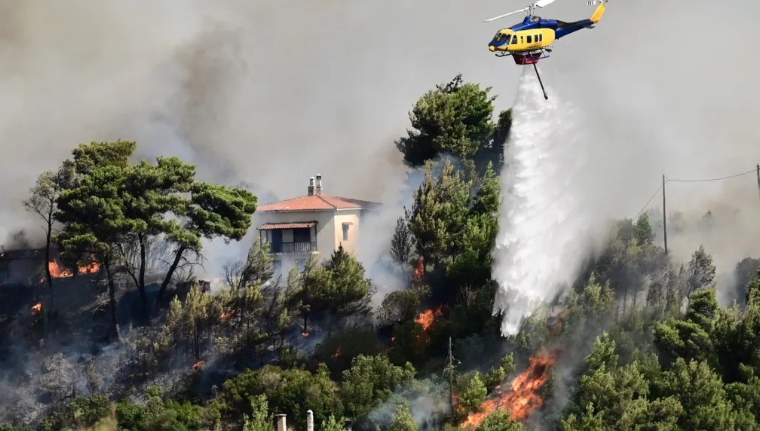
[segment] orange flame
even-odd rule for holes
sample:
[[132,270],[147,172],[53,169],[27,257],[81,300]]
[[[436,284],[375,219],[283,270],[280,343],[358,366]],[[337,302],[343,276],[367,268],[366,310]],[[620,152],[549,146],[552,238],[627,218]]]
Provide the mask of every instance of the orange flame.
[[92,274],[97,273],[100,269],[99,264],[95,261],[94,260],[90,263],[79,267],[79,273],[82,274]]
[[549,369],[557,362],[558,352],[544,353],[530,359],[530,365],[527,370],[515,378],[511,384],[508,392],[502,392],[501,389],[497,390],[496,396],[485,401],[481,407],[482,411],[470,414],[462,424],[461,428],[470,427],[476,428],[484,421],[486,417],[498,410],[509,411],[513,420],[523,421],[528,418],[531,414],[544,405],[544,401],[538,392],[549,379]]
[[[51,277],[56,278],[68,278],[74,276],[73,272],[59,264],[57,260],[52,260],[48,263],[48,267],[50,271]],[[100,267],[98,262],[94,260],[94,257],[92,257],[92,261],[88,264],[83,265],[78,267],[78,272],[81,274],[94,274],[100,271]]]
[[202,360],[194,364],[192,368],[192,372],[197,372],[200,368],[201,366],[205,364],[206,361]]
[[424,258],[420,255],[417,266],[416,266],[412,275],[412,287],[421,287],[424,283],[425,267]]
[[306,332],[303,332],[302,335],[304,337],[309,337],[310,333]]
[[73,272],[59,265],[58,262],[53,260],[54,261],[50,261],[48,265],[50,273],[53,278],[60,278],[73,277]]
[[338,347],[338,348],[335,354],[334,353],[334,358],[336,358],[336,360],[339,356],[340,358],[341,351],[341,347]]
[[43,307],[42,303],[38,303],[31,307],[30,312],[32,316],[36,315],[41,312]]
[[425,331],[428,331],[431,327],[434,321],[436,316],[439,317],[443,315],[442,307],[439,307],[435,312],[431,309],[427,310],[419,315],[415,320],[415,322],[420,323]]

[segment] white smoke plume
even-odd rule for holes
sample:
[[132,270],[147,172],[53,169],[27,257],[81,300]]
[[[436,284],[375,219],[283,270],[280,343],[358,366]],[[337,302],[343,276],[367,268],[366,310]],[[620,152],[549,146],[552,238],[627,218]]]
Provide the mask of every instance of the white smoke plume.
[[502,205],[494,254],[494,277],[500,286],[495,299],[494,312],[505,312],[501,330],[504,337],[517,334],[523,319],[529,316],[540,303],[552,300],[560,293],[563,285],[573,282],[587,252],[593,244],[595,224],[594,204],[588,197],[587,177],[578,175],[588,168],[587,163],[588,142],[581,127],[581,115],[573,105],[565,102],[548,87],[549,100],[545,100],[532,67],[526,67],[521,77],[517,96],[513,111],[513,124],[505,151],[505,164],[502,174]]

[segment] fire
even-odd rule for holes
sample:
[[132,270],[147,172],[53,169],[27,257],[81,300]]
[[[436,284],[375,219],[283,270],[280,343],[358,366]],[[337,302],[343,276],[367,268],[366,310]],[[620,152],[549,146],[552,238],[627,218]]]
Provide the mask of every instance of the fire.
[[303,332],[302,335],[304,337],[309,337],[310,333],[308,332]]
[[336,359],[340,357],[341,352],[341,348],[339,346],[338,348],[335,354],[334,353],[334,358],[336,358]]
[[42,303],[38,303],[31,307],[30,312],[32,316],[33,316],[41,312],[43,307]]
[[[48,263],[48,267],[53,278],[68,278],[74,276],[73,272],[59,264],[57,260],[52,260]],[[99,272],[100,268],[99,264],[94,259],[88,264],[83,265],[78,268],[78,272],[81,274],[94,274]]]
[[442,307],[439,307],[435,312],[431,309],[427,310],[419,315],[415,320],[415,322],[420,323],[425,331],[429,330],[433,323],[436,317],[443,316]]
[[59,265],[58,262],[53,260],[54,261],[50,261],[48,265],[50,273],[53,278],[60,278],[73,277],[73,272]]
[[192,372],[197,372],[200,368],[201,366],[205,364],[206,361],[202,360],[199,361],[193,365],[192,370]]
[[79,273],[82,274],[92,274],[97,273],[100,269],[99,264],[95,261],[93,260],[92,262],[87,265],[80,266],[79,269]]
[[424,283],[425,267],[424,258],[420,255],[418,263],[414,270],[412,277],[412,283],[413,287],[421,287]]
[[496,396],[485,401],[481,407],[481,412],[471,413],[460,427],[478,427],[486,417],[498,410],[503,410],[511,412],[511,419],[521,421],[526,419],[545,404],[538,391],[545,385],[549,378],[549,369],[557,362],[558,352],[544,353],[530,359],[530,365],[527,370],[515,378],[511,384],[508,392],[504,392],[500,389],[496,391]]

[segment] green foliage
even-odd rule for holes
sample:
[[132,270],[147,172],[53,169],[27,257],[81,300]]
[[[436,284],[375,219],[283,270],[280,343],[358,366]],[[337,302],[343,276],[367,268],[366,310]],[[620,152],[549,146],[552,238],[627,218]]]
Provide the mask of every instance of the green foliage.
[[415,239],[410,227],[412,215],[411,210],[404,207],[404,216],[398,218],[390,246],[390,254],[397,264],[401,265],[404,269],[410,263],[415,249]]
[[438,85],[435,89],[424,94],[417,102],[409,115],[412,127],[416,130],[408,130],[408,136],[400,139],[396,143],[397,147],[402,153],[407,164],[414,167],[421,166],[427,161],[436,158],[439,154],[448,153],[461,158],[471,158],[489,143],[494,129],[494,125],[491,118],[493,114],[493,96],[489,96],[490,88],[481,89],[479,85],[463,82],[461,75],[457,75],[450,83]]
[[421,305],[421,299],[418,291],[409,289],[391,292],[384,299],[381,305],[380,311],[380,315],[386,323],[412,320],[416,315]]
[[251,415],[243,414],[243,420],[244,424],[243,431],[271,431],[275,429],[272,416],[269,412],[268,404],[266,395],[262,394],[261,395],[250,397],[251,411]]
[[521,431],[524,429],[522,423],[512,420],[509,413],[501,410],[499,410],[487,416],[480,426],[477,427],[476,431]]
[[330,415],[326,421],[324,421],[319,429],[321,431],[343,431],[346,429],[345,424],[345,419],[341,417],[342,418],[337,418],[333,415]]
[[412,365],[408,363],[403,367],[393,365],[385,355],[369,356],[359,355],[353,359],[351,368],[343,372],[342,398],[345,404],[347,416],[356,419],[365,417],[380,401],[385,399],[392,394],[394,390],[408,384],[414,379],[415,371]]
[[417,431],[418,427],[411,414],[410,408],[407,404],[403,404],[398,407],[392,423],[388,428],[387,431]]
[[675,363],[672,370],[664,372],[664,393],[678,398],[683,408],[683,413],[679,416],[678,425],[683,429],[725,430],[734,427],[735,417],[731,403],[727,400],[726,393],[720,378],[706,363],[693,361],[687,362],[680,358]]
[[713,367],[718,367],[714,347],[713,330],[718,308],[714,290],[702,290],[694,293],[691,297],[689,310],[683,319],[672,319],[656,327],[654,332],[655,343],[662,353],[664,358],[704,361],[711,363]]
[[710,255],[706,253],[704,247],[700,245],[699,249],[695,251],[687,267],[686,283],[687,293],[689,295],[693,292],[699,289],[709,289],[715,286],[714,280],[715,276],[716,268]]
[[40,431],[51,431],[69,428],[83,428],[92,426],[102,419],[107,417],[110,412],[110,403],[107,397],[100,395],[90,395],[73,399],[66,407],[63,411],[58,412],[43,420],[39,427]]
[[470,196],[469,191],[471,184],[463,180],[460,172],[456,171],[453,164],[447,160],[444,164],[440,176],[434,178],[432,164],[426,165],[425,181],[414,194],[413,214],[411,222],[411,229],[416,239],[417,252],[428,262],[438,263],[453,252],[463,240],[462,232],[466,225],[470,202]]
[[[683,265],[656,244],[657,214],[610,222],[608,239],[557,303],[538,305],[517,336],[502,339],[493,301],[498,286],[493,279],[492,256],[499,221],[502,154],[512,123],[511,109],[502,112],[494,125],[492,97],[476,85],[463,83],[460,76],[422,96],[410,115],[414,130],[397,144],[409,166],[425,166],[425,179],[414,194],[414,203],[398,220],[389,248],[395,274],[410,286],[385,296],[373,317],[369,305],[374,289],[362,263],[340,246],[326,261],[308,260],[304,271],[292,270],[284,283],[273,283],[274,265],[267,245],[255,240],[246,256],[225,266],[224,285],[212,294],[194,282],[178,286],[177,294],[149,320],[157,326],[130,331],[128,351],[134,389],[144,380],[167,381],[158,373],[171,370],[168,388],[148,387],[137,404],[100,395],[67,399],[69,387],[56,392],[51,414],[40,423],[39,431],[115,428],[128,431],[275,430],[273,414],[285,413],[295,429],[305,429],[306,411],[312,409],[318,430],[340,431],[350,422],[352,429],[407,431],[438,429],[456,431],[465,411],[479,412],[489,392],[510,387],[510,377],[541,373],[546,383],[534,391],[544,402],[523,425],[511,419],[504,405],[477,426],[477,431],[536,429],[648,431],[714,430],[755,430],[760,428],[760,283],[758,259],[746,258],[735,266],[738,288],[746,291],[747,302],[727,309],[718,306],[715,289],[716,266],[702,246]],[[134,162],[135,142],[120,141],[79,145],[57,171],[43,172],[25,203],[27,209],[41,217],[52,235],[51,222],[61,223],[61,230],[50,239],[58,243],[66,264],[100,262],[108,287],[112,327],[117,329],[115,275],[125,272],[142,292],[148,251],[157,241],[166,240],[168,270],[160,293],[200,255],[202,239],[241,240],[247,233],[258,201],[249,191],[197,181],[194,167],[172,157]],[[524,361],[547,348],[559,349],[559,363],[524,375]],[[243,371],[206,395],[198,389],[221,374],[206,372],[220,364],[224,372],[256,363],[256,369]],[[427,328],[414,320],[421,310],[446,310]],[[454,391],[461,412],[449,412],[448,376],[457,376]],[[677,211],[668,219],[669,234],[690,227]],[[710,230],[721,221],[709,212],[697,225]],[[454,338],[454,367],[447,366],[447,338]],[[91,366],[86,375],[94,393],[109,389],[93,383]],[[27,431],[5,423],[0,431]],[[174,379],[185,368],[189,375]],[[124,370],[106,370],[117,376]]]
[[[324,366],[315,374],[299,369],[284,370],[275,366],[267,366],[255,371],[247,371],[224,383],[225,391],[216,406],[224,416],[230,418],[240,417],[244,414],[250,415],[254,413],[249,401],[252,396],[266,395],[269,410],[287,414],[291,422],[301,429],[305,429],[306,410],[311,409],[317,422],[322,422],[330,415],[342,415],[343,407],[336,385],[330,380],[329,370]],[[308,399],[308,405],[303,402]]]
[[351,328],[333,335],[319,344],[315,350],[315,359],[322,361],[329,367],[333,380],[339,380],[345,371],[349,369],[352,365],[354,358],[360,355],[367,356],[374,356],[381,353],[381,347],[375,334],[371,328]]
[[498,366],[491,368],[484,378],[485,385],[488,391],[492,390],[497,386],[503,383],[515,370],[515,365],[513,352],[501,359]]
[[181,403],[171,400],[164,400],[154,392],[149,397],[146,405],[135,405],[128,401],[123,401],[116,405],[116,417],[119,430],[130,431],[196,431],[202,429],[207,423],[204,410],[199,406],[185,402]]
[[365,278],[365,271],[363,265],[340,245],[323,265],[317,265],[314,259],[308,262],[300,280],[298,290],[293,296],[294,300],[298,302],[305,315],[320,314],[328,313],[329,320],[328,335],[330,335],[335,323],[350,315],[365,315],[369,313],[369,302],[372,292],[370,279]]
[[459,404],[464,410],[469,412],[474,411],[478,411],[480,407],[485,400],[487,395],[487,389],[479,372],[474,371],[462,375],[457,378],[455,391],[458,395],[459,399]]
[[506,144],[508,139],[512,124],[512,109],[500,111],[498,118],[497,123],[493,132],[490,142],[481,148],[475,158],[479,171],[483,171],[482,167],[488,164],[494,164],[497,168],[502,166],[504,162],[504,153]]

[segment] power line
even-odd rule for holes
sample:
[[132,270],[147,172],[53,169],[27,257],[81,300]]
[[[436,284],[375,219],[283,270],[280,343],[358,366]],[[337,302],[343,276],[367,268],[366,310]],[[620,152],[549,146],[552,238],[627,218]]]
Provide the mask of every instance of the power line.
[[637,214],[635,218],[638,218],[641,213],[645,210],[654,198],[660,191],[663,187],[665,185],[660,185],[657,189],[652,195],[647,202],[641,209]]
[[752,170],[728,176],[715,178],[705,179],[667,179],[666,183],[667,182],[707,182],[723,180],[743,176],[752,173],[756,173],[756,168],[753,168]]
[[662,190],[666,183],[671,182],[682,182],[695,183],[708,182],[719,181],[739,177],[753,173],[758,172],[758,168],[757,167],[745,172],[743,172],[732,175],[722,177],[703,179],[674,179],[666,178],[666,180],[663,184],[659,186],[646,203],[637,214],[635,218],[637,218],[649,205],[657,194]]

